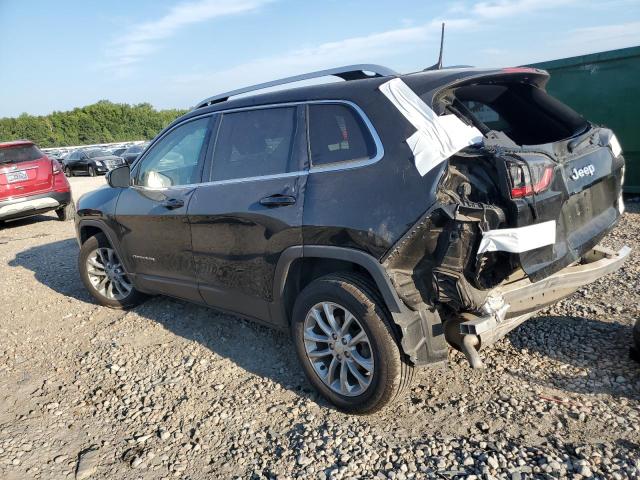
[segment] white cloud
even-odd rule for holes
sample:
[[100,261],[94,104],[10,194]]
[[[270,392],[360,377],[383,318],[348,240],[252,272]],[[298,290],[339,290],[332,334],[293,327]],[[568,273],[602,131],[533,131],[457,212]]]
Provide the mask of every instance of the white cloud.
[[[392,56],[400,50],[404,52],[423,49],[429,40],[437,38],[440,33],[441,20],[435,20],[419,26],[395,29],[363,36],[349,38],[291,50],[280,54],[255,59],[221,71],[181,75],[175,78],[176,89],[184,89],[184,85],[188,84],[191,91],[200,92],[203,97],[216,90],[229,89],[250,83],[256,83],[308,71],[334,67],[339,64],[344,65],[362,63],[376,63]],[[473,22],[467,19],[445,20],[448,31],[473,27]]]
[[139,24],[126,34],[113,41],[107,54],[109,60],[102,65],[113,68],[130,67],[155,51],[158,47],[158,42],[174,35],[180,30],[190,25],[207,21],[221,17],[253,12],[273,0],[201,0],[185,3],[181,3],[173,7],[162,17]]
[[578,2],[576,0],[493,0],[478,2],[472,5],[470,11],[472,16],[487,19],[494,19],[519,15],[541,10],[557,8],[565,5]]
[[604,25],[575,29],[569,32],[567,44],[571,46],[581,46],[596,51],[602,51],[640,44],[640,21],[620,24]]

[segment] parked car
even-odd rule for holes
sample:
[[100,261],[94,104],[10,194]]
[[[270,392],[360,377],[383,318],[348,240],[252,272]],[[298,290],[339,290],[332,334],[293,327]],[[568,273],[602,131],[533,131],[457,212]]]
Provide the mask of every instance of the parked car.
[[104,174],[112,169],[123,165],[126,162],[120,157],[113,155],[109,152],[103,149],[80,149],[73,152],[64,159],[64,171],[66,176],[71,177],[79,174],[84,175],[95,176],[99,174]]
[[125,147],[117,147],[119,148],[111,149],[110,152],[112,155],[122,157],[122,154],[128,149]]
[[60,220],[67,220],[73,216],[74,208],[69,183],[62,173],[62,169],[59,163],[43,154],[33,142],[24,140],[0,143],[0,223],[7,221],[45,213],[54,210]]
[[63,154],[64,153],[58,150],[49,150],[51,151],[44,152],[50,159],[54,159],[58,161],[60,160]]
[[[110,186],[80,198],[76,223],[80,250],[78,264],[83,283],[100,305],[128,309],[144,300],[146,294],[164,294],[230,311],[291,332],[293,345],[309,381],[323,395],[344,411],[368,413],[388,404],[410,385],[415,367],[447,361],[450,346],[463,352],[474,369],[484,366],[478,350],[491,344],[540,310],[618,268],[630,254],[627,246],[616,253],[597,245],[622,215],[621,191],[624,161],[617,139],[610,130],[592,124],[544,92],[548,73],[530,68],[486,69],[458,68],[401,75],[378,65],[360,65],[297,76],[210,97],[162,131],[133,165],[111,170],[107,178]],[[347,81],[234,98],[260,89],[328,75],[340,76]]]
[[148,144],[142,144],[134,145],[126,149],[122,156],[128,164],[132,164],[144,150]]

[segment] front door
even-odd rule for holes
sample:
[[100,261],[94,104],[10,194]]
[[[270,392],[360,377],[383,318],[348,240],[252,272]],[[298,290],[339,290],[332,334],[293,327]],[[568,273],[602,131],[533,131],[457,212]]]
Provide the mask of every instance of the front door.
[[202,170],[208,141],[211,116],[185,122],[169,131],[149,148],[134,170],[134,184],[120,195],[116,209],[116,219],[120,227],[120,243],[135,276],[136,284],[140,288],[201,302],[197,287],[191,245],[191,233],[187,215],[187,209],[202,175]]
[[192,229],[194,257],[201,295],[208,304],[270,322],[268,306],[272,299],[274,273],[276,265],[282,251],[291,245],[301,245],[302,239],[301,229],[306,156],[302,107],[274,107],[225,113],[221,117],[218,125],[214,151],[206,168],[209,182],[198,187],[190,203],[188,212]]

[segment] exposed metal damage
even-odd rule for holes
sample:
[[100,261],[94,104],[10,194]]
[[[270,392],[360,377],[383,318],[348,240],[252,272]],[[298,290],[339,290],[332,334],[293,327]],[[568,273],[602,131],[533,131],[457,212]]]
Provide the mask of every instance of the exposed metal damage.
[[[464,353],[473,368],[482,368],[483,364],[478,354],[479,347],[493,343],[545,306],[598,278],[612,264],[619,265],[627,255],[627,250],[616,253],[595,249],[586,253],[578,252],[576,259],[567,265],[562,264],[543,279],[534,279],[551,290],[538,289],[531,294],[515,295],[515,291],[527,291],[534,283],[522,266],[528,266],[526,252],[539,252],[548,246],[555,252],[556,234],[556,220],[547,217],[534,198],[523,203],[528,209],[526,219],[532,223],[518,227],[517,209],[498,180],[514,161],[525,163],[529,161],[530,151],[516,152],[518,147],[500,148],[493,141],[491,145],[468,148],[450,158],[439,185],[437,201],[385,258],[384,265],[400,297],[409,308],[418,311],[428,309],[439,312],[447,342]],[[578,281],[568,284],[565,277],[572,268],[584,269]],[[557,276],[565,282],[557,286]],[[557,164],[552,168],[560,169],[562,165]]]

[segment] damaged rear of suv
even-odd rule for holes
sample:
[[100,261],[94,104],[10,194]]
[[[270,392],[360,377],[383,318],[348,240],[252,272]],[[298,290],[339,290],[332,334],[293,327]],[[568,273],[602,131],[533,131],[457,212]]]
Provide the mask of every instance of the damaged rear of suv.
[[[621,192],[625,165],[616,136],[606,128],[596,126],[545,93],[546,72],[525,68],[483,70],[470,68],[446,69],[402,75],[376,65],[354,65],[287,78],[210,97],[164,130],[134,163],[108,172],[109,187],[86,195],[79,200],[76,223],[80,245],[79,268],[85,286],[102,305],[124,309],[141,302],[146,294],[165,294],[233,312],[291,332],[295,350],[311,383],[327,398],[345,411],[367,413],[382,408],[409,386],[415,367],[446,362],[451,347],[461,350],[475,369],[483,366],[479,352],[543,308],[622,266],[630,249],[613,252],[596,245],[615,225],[623,211]],[[256,90],[329,75],[346,80],[255,95]]]
[[[628,248],[613,252],[595,245],[609,232],[623,212],[622,187],[624,163],[619,143],[611,130],[593,125],[543,90],[549,76],[545,72],[526,68],[513,68],[454,81],[435,90],[421,92],[419,81],[413,84],[421,99],[405,84],[388,95],[404,111],[411,102],[430,111],[427,102],[439,116],[434,120],[442,123],[443,118],[459,119],[467,128],[443,126],[438,132],[440,136],[452,136],[451,142],[472,143],[446,158],[446,166],[436,191],[436,201],[420,220],[386,256],[383,262],[404,303],[415,308],[421,303],[433,306],[440,312],[447,342],[463,351],[474,368],[480,368],[482,363],[477,351],[481,345],[491,344],[541,309],[619,267],[629,253]],[[418,148],[413,150],[418,162],[422,153]]]

